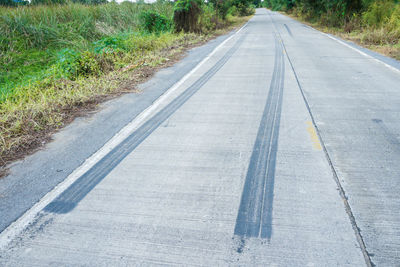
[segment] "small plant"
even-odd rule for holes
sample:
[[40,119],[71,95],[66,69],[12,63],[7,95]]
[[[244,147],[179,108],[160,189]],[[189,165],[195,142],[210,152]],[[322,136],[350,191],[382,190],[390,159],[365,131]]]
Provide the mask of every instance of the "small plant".
[[78,63],[77,76],[88,77],[93,75],[97,75],[101,72],[97,57],[94,53],[88,51],[84,51],[80,56],[77,62]]
[[65,48],[58,53],[58,58],[57,65],[58,69],[60,69],[63,75],[64,76],[69,78],[70,77],[75,77],[77,74],[78,65],[79,53],[73,49]]
[[141,24],[142,28],[146,31],[150,33],[158,33],[170,31],[171,27],[171,20],[167,18],[167,17],[156,12],[151,10],[147,11],[145,11],[140,14]]
[[126,46],[125,43],[126,37],[124,36],[110,36],[99,40],[93,43],[94,47],[94,52],[98,54],[109,54],[117,52],[122,50],[126,50]]
[[73,80],[80,76],[87,77],[91,75],[96,75],[100,73],[100,66],[97,59],[95,54],[91,52],[87,51],[80,53],[74,50],[70,49],[62,49],[59,53],[58,61],[56,65],[57,69],[59,69],[65,77]]

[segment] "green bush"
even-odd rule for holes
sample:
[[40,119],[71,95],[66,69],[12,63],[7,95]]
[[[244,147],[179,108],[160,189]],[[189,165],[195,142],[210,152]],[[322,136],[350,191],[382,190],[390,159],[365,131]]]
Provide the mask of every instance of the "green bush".
[[127,35],[118,35],[116,36],[111,36],[103,38],[98,41],[94,42],[94,52],[98,54],[108,54],[126,50],[126,46],[125,42],[127,38]]
[[232,1],[228,0],[209,0],[208,2],[212,4],[213,8],[221,19],[225,19],[228,14],[229,10],[232,5]]
[[171,20],[167,18],[167,17],[156,12],[151,10],[147,11],[145,11],[140,14],[142,28],[146,31],[150,33],[157,33],[169,31],[171,30]]
[[253,5],[252,7],[252,1],[246,0],[232,0],[232,5],[236,7],[237,11],[237,14],[240,16],[248,16],[254,14],[255,10]]
[[60,71],[64,77],[74,80],[78,77],[87,77],[93,75],[98,75],[101,71],[99,63],[98,64],[99,59],[94,53],[87,51],[80,53],[74,50],[70,49],[62,49],[58,54],[58,61],[55,67]]
[[255,13],[255,9],[253,7],[244,5],[245,4],[239,3],[237,7],[238,12],[239,16],[247,16],[251,15]]
[[79,76],[88,77],[94,75],[99,75],[101,72],[100,66],[98,62],[99,60],[94,53],[88,51],[84,51],[79,57],[77,62],[77,66],[78,66],[76,75]]
[[390,30],[399,32],[400,30],[400,4],[396,5],[395,9],[394,9],[392,14],[388,20],[386,27]]
[[203,7],[203,11],[200,17],[200,21],[201,29],[202,32],[209,32],[216,29],[219,26],[218,23],[217,15],[216,10],[215,10],[213,5],[209,4],[210,5],[204,5]]
[[228,11],[228,15],[234,16],[238,16],[237,6],[236,8],[236,6],[231,6]]
[[363,20],[365,24],[371,27],[378,28],[382,26],[384,22],[386,22],[391,16],[395,8],[395,3],[392,1],[378,1],[380,2],[375,2],[371,4],[367,11],[363,14]]
[[78,62],[80,56],[78,52],[72,49],[66,48],[67,49],[62,49],[58,54],[57,66],[59,70],[61,70],[62,74],[66,77],[71,78],[76,76],[78,72],[79,63]]

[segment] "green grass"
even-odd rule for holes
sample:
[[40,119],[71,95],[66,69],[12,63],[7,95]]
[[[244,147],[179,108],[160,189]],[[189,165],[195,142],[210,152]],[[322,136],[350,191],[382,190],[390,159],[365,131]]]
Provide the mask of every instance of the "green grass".
[[171,19],[173,12],[173,5],[168,3],[162,3],[150,5],[126,2],[121,4],[111,3],[103,5],[86,6],[78,4],[72,4],[60,6],[37,6],[14,8],[0,7],[0,101],[4,100],[5,95],[12,93],[13,89],[19,86],[27,85],[31,82],[43,79],[48,74],[47,71],[52,65],[56,64],[58,59],[57,55],[62,49],[69,48],[80,52],[94,49],[94,42],[103,38],[141,31],[141,24],[140,15],[143,11],[152,10]]
[[296,18],[308,23],[317,28],[323,31],[335,34],[345,39],[353,41],[359,44],[383,54],[400,60],[400,4],[390,0],[383,0],[381,1],[372,1],[370,6],[365,10],[357,14],[353,14],[351,18],[345,21],[340,22],[336,21],[332,22],[335,18],[330,17],[330,14],[316,15],[310,15],[300,8],[294,8],[288,12]]
[[13,8],[0,7],[0,166],[41,145],[45,137],[68,122],[82,110],[92,107],[97,103],[110,96],[132,90],[137,83],[142,81],[158,67],[167,65],[182,54],[189,47],[201,43],[231,27],[245,22],[248,18],[228,17],[222,30],[216,30],[217,26],[213,24],[215,12],[212,8],[206,8],[201,18],[203,34],[192,34],[174,33],[171,28],[158,21],[153,25],[151,20],[143,20],[143,14],[158,14],[157,20],[172,20],[173,8],[172,3],[164,2],[149,5],[126,2],[121,4],[111,3],[95,6],[88,6],[77,4],[58,6],[37,6]]

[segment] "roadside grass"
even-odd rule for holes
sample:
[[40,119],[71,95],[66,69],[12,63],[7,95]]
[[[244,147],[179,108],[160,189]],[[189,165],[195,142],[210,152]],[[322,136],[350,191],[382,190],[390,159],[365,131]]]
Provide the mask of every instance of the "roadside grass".
[[[1,87],[5,92],[0,99],[0,166],[4,166],[9,162],[34,151],[50,139],[51,134],[64,126],[74,118],[96,108],[97,104],[112,97],[128,92],[135,92],[135,85],[148,79],[158,68],[171,65],[182,56],[187,49],[203,43],[240,25],[247,21],[250,17],[229,17],[224,28],[213,30],[199,34],[174,33],[170,31],[151,33],[137,30],[141,20],[137,17],[130,22],[130,18],[119,18],[119,22],[115,22],[109,12],[107,17],[116,24],[108,28],[103,25],[100,34],[96,28],[90,35],[78,34],[74,37],[81,36],[78,43],[65,46],[64,44],[73,41],[67,35],[61,43],[59,34],[55,38],[60,44],[55,46],[52,41],[48,43],[49,49],[46,49],[45,41],[15,41],[5,38],[8,43],[12,45],[11,53],[19,53],[21,64],[14,55],[9,55],[10,50],[4,50],[5,43],[1,43],[2,47],[2,54],[6,53],[11,63],[7,65],[8,71],[4,73],[4,66],[0,67],[2,77],[0,81]],[[24,54],[29,51],[36,52],[35,56],[28,57],[28,63],[24,63]],[[129,20],[131,27],[128,31],[122,24]],[[13,79],[12,75],[21,75],[21,79]],[[0,22],[0,31],[4,31],[3,26]],[[110,8],[120,8],[112,4]],[[103,34],[107,29],[111,34]],[[49,25],[55,23],[49,19]],[[90,7],[94,9],[106,7]],[[37,12],[45,12],[39,8]],[[23,48],[18,51],[18,45]],[[21,36],[25,33],[21,29]],[[22,66],[27,64],[26,70]],[[163,13],[168,15],[168,10]],[[40,49],[35,48],[40,45]]]
[[317,24],[312,24],[312,26],[324,32],[333,34],[338,36],[343,39],[351,41],[359,45],[367,48],[384,55],[400,60],[400,40],[396,33],[390,32],[383,28],[377,29],[366,28],[361,30],[357,30],[350,32],[346,32],[341,28],[329,27]]
[[353,14],[352,18],[344,23],[338,23],[342,26],[333,26],[333,23],[328,23],[326,19],[311,17],[304,14],[299,10],[295,9],[290,12],[285,14],[303,22],[319,30],[336,35],[344,39],[352,41],[360,45],[390,57],[400,60],[400,4],[397,4],[392,1],[384,1],[380,2],[374,2],[367,10],[360,14]]
[[14,88],[36,80],[41,80],[48,75],[47,70],[57,62],[60,50],[67,48],[79,52],[93,49],[95,41],[103,38],[120,34],[140,31],[141,21],[140,16],[142,12],[150,10],[163,14],[167,17],[172,17],[173,11],[173,5],[166,3],[159,3],[151,5],[125,2],[121,4],[113,3],[87,6],[78,4],[43,6],[30,6],[14,8],[0,7],[0,100],[7,94],[12,92]]

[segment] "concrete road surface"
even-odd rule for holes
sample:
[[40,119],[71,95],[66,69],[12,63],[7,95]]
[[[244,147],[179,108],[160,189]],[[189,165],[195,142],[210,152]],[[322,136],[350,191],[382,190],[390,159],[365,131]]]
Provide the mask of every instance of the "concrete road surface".
[[[258,8],[256,15],[241,30],[216,41],[193,66],[198,65],[138,116],[131,117],[131,122],[78,168],[30,209],[22,201],[11,217],[2,209],[3,232],[0,236],[0,266],[89,266],[178,265],[227,266],[231,265],[284,266],[400,266],[400,73],[395,62],[330,37],[277,13]],[[3,195],[14,187],[7,176],[0,183]],[[32,165],[35,160],[31,158],[13,168]],[[154,86],[161,86],[162,80],[156,76]],[[22,181],[14,174],[14,181]]]

